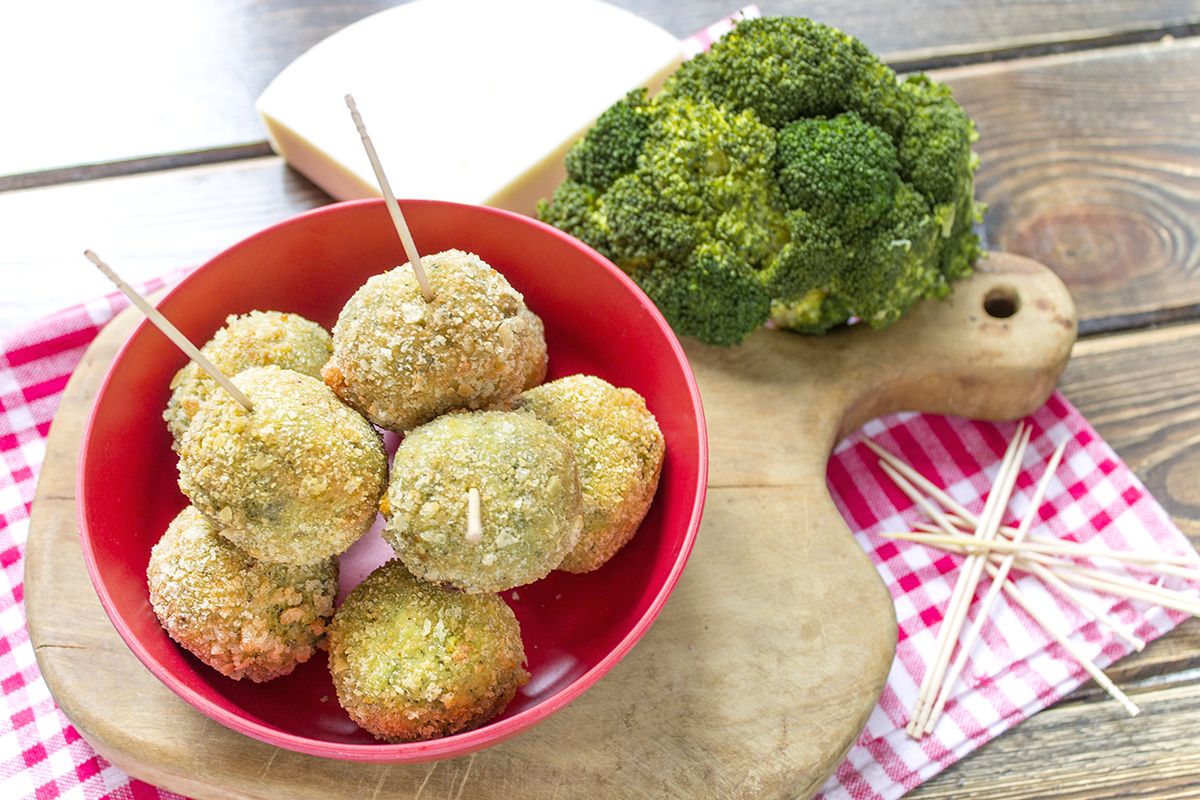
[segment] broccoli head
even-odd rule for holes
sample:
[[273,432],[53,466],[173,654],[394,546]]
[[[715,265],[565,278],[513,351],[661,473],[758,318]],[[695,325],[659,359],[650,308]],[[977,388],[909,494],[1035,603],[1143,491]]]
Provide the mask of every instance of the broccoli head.
[[967,274],[980,251],[973,227],[983,210],[974,200],[974,126],[945,86],[919,75],[902,82],[859,41],[835,29],[802,18],[770,18],[744,21],[707,52],[684,64],[654,97],[639,89],[611,106],[567,156],[568,179],[539,208],[540,218],[590,243],[626,271],[652,298],[678,332],[712,343],[734,344],[769,318],[779,327],[820,334],[855,318],[875,327],[889,326],[920,298],[946,296],[952,280]]

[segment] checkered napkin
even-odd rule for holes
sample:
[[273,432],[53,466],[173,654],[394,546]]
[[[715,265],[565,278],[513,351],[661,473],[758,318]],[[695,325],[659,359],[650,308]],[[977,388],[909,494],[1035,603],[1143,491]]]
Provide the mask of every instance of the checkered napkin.
[[[64,311],[11,334],[0,336],[0,581],[0,797],[5,800],[67,798],[146,800],[179,797],[129,777],[96,754],[59,711],[38,671],[25,623],[23,558],[30,509],[50,425],[68,378],[101,328],[128,304],[122,295],[115,294]],[[140,286],[145,293],[178,281],[182,272]]]
[[[929,415],[899,414],[869,422],[858,434],[837,445],[826,476],[832,497],[893,595],[899,627],[896,658],[879,702],[855,746],[822,791],[822,798],[895,798],[954,763],[979,746],[1082,685],[1089,677],[1041,628],[1003,594],[998,597],[943,715],[932,735],[916,743],[904,731],[921,682],[934,657],[939,627],[964,558],[920,545],[881,538],[881,533],[908,530],[924,516],[877,466],[877,457],[860,440],[866,436],[898,455],[978,516],[1016,424],[997,425]],[[1125,549],[1186,555],[1195,551],[1134,475],[1063,396],[1057,394],[1029,418],[1033,433],[1005,520],[1015,525],[1024,516],[1043,467],[1059,442],[1068,442],[1061,464],[1040,508],[1031,533]],[[1014,572],[1021,590],[1043,616],[1056,622],[1102,668],[1132,651],[1127,645],[1036,579]],[[1131,626],[1147,642],[1159,637],[1186,618],[1184,614],[1097,594],[1114,619]],[[971,612],[972,621],[990,581],[985,576],[977,590]],[[1135,568],[1116,572],[1148,581],[1151,574]],[[1185,588],[1180,578],[1159,582],[1172,588]]]

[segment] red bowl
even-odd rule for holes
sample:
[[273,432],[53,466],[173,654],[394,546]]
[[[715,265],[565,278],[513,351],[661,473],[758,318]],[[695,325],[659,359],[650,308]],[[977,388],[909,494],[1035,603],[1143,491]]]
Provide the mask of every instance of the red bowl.
[[[79,522],[86,565],[102,604],[121,637],[156,677],[198,710],[231,729],[284,748],[336,759],[389,763],[417,762],[463,755],[497,743],[533,725],[568,704],[611,669],[644,635],[678,580],[698,530],[706,488],[707,444],[700,396],[678,340],[650,301],[620,270],[584,244],[536,220],[496,209],[430,201],[407,201],[403,207],[421,253],[457,248],[475,252],[508,278],[545,322],[551,379],[584,371],[643,394],[666,439],[666,457],[656,498],[636,538],[604,567],[585,576],[555,572],[543,580],[503,595],[519,619],[532,678],[501,716],[474,730],[426,742],[386,745],[358,728],[337,704],[323,652],[286,677],[262,684],[227,679],[175,644],[160,627],[148,601],[146,571],[150,550],[186,500],[176,486],[176,460],[161,413],[167,402],[169,380],[186,359],[155,329],[144,321],[118,354],[98,394],[83,439],[78,477]],[[370,277],[406,261],[382,201],[371,200],[331,205],[274,225],[217,255],[168,294],[159,307],[192,341],[207,341],[230,314],[264,308],[294,312],[331,327],[346,299]],[[392,553],[373,533],[342,557],[342,594]]]

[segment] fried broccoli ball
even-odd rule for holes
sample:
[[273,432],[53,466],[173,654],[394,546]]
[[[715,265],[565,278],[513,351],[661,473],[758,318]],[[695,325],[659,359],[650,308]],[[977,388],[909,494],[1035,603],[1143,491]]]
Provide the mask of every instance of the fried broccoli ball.
[[[470,593],[501,591],[535,581],[547,575],[577,543],[583,524],[581,491],[573,452],[567,440],[531,414],[506,412],[477,412],[446,415],[410,432],[395,453],[385,509],[387,523],[383,535],[409,570],[424,581],[447,584]],[[468,493],[474,487],[480,494],[482,533],[477,542],[468,537]]]
[[147,573],[152,608],[170,637],[205,663],[230,678],[262,682],[291,673],[296,666],[308,660],[323,642],[338,588],[337,560],[327,559],[304,567],[259,562],[217,534],[212,524],[191,505],[178,514],[151,552]]
[[399,561],[391,561],[376,570],[354,589],[336,613],[329,635],[329,666],[339,702],[355,722],[381,740],[414,741],[447,735],[480,725],[500,713],[530,676],[523,667],[525,656],[518,623],[511,609],[495,594],[471,595],[449,591],[415,580]]
[[582,489],[584,525],[579,541],[557,568],[574,573],[588,572],[599,568],[632,538],[650,506],[658,484],[664,455],[664,440],[655,419],[638,393],[626,388],[619,389],[595,376],[572,375],[532,389],[517,397],[516,407],[531,411],[568,440],[573,446]]
[[231,379],[254,405],[249,412],[224,390],[212,394],[200,407],[184,435],[179,452],[179,486],[197,508],[216,525],[220,533],[258,560],[292,564],[312,564],[343,552],[372,526],[386,482],[386,456],[381,436],[364,418],[343,404],[320,380],[271,366],[248,369]]
[[412,268],[407,265],[373,277],[352,296],[343,309],[333,330],[333,355],[323,371],[324,380],[343,400],[381,427],[403,433],[450,410],[496,408],[544,379],[547,359],[542,321],[526,307],[522,296],[504,278],[475,255],[454,249],[422,258],[434,297],[428,303],[422,296]]
[[[251,367],[274,365],[314,377],[320,377],[320,371],[332,353],[331,336],[319,325],[299,315],[274,311],[253,311],[243,316],[229,315],[225,325],[201,348],[201,352],[224,374],[231,376]],[[216,382],[195,363],[190,361],[173,376],[170,386],[172,393],[163,417],[174,438],[173,448],[177,450],[184,432],[201,404],[218,389]]]

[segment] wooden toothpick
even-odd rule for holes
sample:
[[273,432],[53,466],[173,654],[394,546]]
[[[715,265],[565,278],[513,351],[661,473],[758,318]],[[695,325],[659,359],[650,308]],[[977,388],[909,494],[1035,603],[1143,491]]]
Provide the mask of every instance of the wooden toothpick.
[[[947,509],[946,519],[955,526],[973,529],[978,523],[978,518],[967,509],[897,456],[870,440],[863,440],[864,444],[899,473],[933,497]],[[1195,581],[1200,581],[1200,571],[1195,570],[1200,565],[1193,556],[1174,556],[1162,554],[1154,558],[1155,571],[1186,578]],[[1129,561],[1122,554],[1128,551],[1106,550],[1102,556],[1097,552],[1094,557],[1104,557],[1119,561]],[[1027,541],[1045,544],[1065,543],[1069,546],[1079,546],[1078,544],[1031,535]],[[1008,526],[1001,526],[999,531],[1009,538],[1016,530]],[[1142,563],[1149,563],[1146,558],[1133,557]],[[946,526],[947,533],[953,534],[958,532]],[[1086,553],[1080,553],[1080,557],[1093,557]],[[940,520],[926,512],[936,522]]]
[[[1003,553],[1024,552],[1060,555],[1073,558],[1106,559],[1134,565],[1174,565],[1195,563],[1187,556],[1118,550],[1081,544],[1066,540],[1051,542],[1040,539],[1017,542],[1011,539],[998,539],[989,541],[971,541],[964,546],[971,551],[982,551],[991,550]],[[880,534],[882,537],[926,544],[959,544],[958,540],[950,535],[904,532]],[[1188,575],[1195,578],[1197,574],[1193,572]]]
[[[1180,577],[1192,582],[1200,582],[1200,570],[1190,556],[1168,556],[1167,557],[1183,561],[1190,565],[1154,563],[1152,571],[1159,574]],[[1062,544],[1075,545],[1080,543],[1050,537],[1030,534],[1026,541],[1036,544]],[[1126,564],[1131,563],[1123,559],[1121,550],[1105,550],[1104,558]],[[1017,530],[1009,526],[1001,526],[1000,533],[1010,540]],[[963,528],[964,524],[960,518],[955,515],[947,515],[948,521],[957,528]],[[1064,567],[1076,567],[1075,562],[1061,562]],[[1028,552],[1022,552],[1021,557],[1028,558],[1032,555]],[[1084,558],[1099,558],[1100,556],[1085,556]],[[1135,567],[1146,562],[1134,562]],[[931,530],[921,532],[936,532]]]
[[472,487],[468,491],[468,520],[467,525],[466,540],[472,544],[476,544],[482,541],[482,531],[481,508],[480,494],[477,488]]
[[[1103,689],[1115,700],[1120,703],[1130,716],[1137,716],[1140,712],[1139,707],[1101,670],[1091,660],[1081,649],[1072,642],[1067,633],[1040,613],[1036,608],[1013,583],[1007,582],[1002,585],[1007,595],[1013,600],[1067,652],[1089,675]],[[997,569],[992,566],[990,572]]]
[[352,95],[346,94],[345,99],[369,160],[374,171],[387,207],[406,254],[412,266],[422,294],[426,302],[431,302],[434,298],[420,257],[404,217],[399,207],[383,169],[382,165]]
[[[1067,596],[1087,611],[1086,595],[1072,593],[1072,585],[1113,596],[1140,600],[1200,617],[1200,600],[1186,592],[1146,583],[1088,568],[1079,564],[1036,553],[1017,553],[1016,567],[1035,575]],[[969,533],[959,532],[964,544],[930,544],[926,546],[966,555]],[[1118,630],[1111,622],[1105,625],[1119,634],[1137,650],[1143,650],[1145,643]],[[1089,615],[1098,620],[1108,612],[1093,605]],[[988,558],[999,567],[1005,556],[992,551]]]
[[83,253],[153,324],[248,411],[253,411],[253,405],[247,396],[240,390],[168,320],[152,305],[124,281],[101,259],[89,248]]
[[[993,605],[1016,560],[1016,553],[1009,553],[1002,562],[989,588],[979,606],[976,618],[959,646],[958,653],[946,674],[924,727],[924,733],[931,733],[939,718],[959,678],[988,618]],[[1012,542],[1017,545],[1022,542],[1032,526],[1050,483],[1054,477],[1068,442],[1064,440],[1055,449],[1036,487],[1026,513],[1022,518]]]
[[[1080,607],[1090,617],[1122,639],[1139,652],[1145,648],[1145,641],[1136,636],[1133,627],[1124,625],[1111,618],[1107,610],[1094,596],[1084,593],[1058,576],[1051,568],[1080,567],[1074,563],[1041,554],[1017,553],[1015,567],[1036,576]],[[1007,556],[991,551],[988,560],[998,568]],[[917,528],[923,532],[934,532],[939,529],[937,525],[929,525],[918,523]],[[959,546],[945,545],[941,549],[966,554],[966,548]],[[964,531],[958,531],[958,536],[967,538],[972,535]],[[898,481],[905,481],[904,477],[899,477]]]

